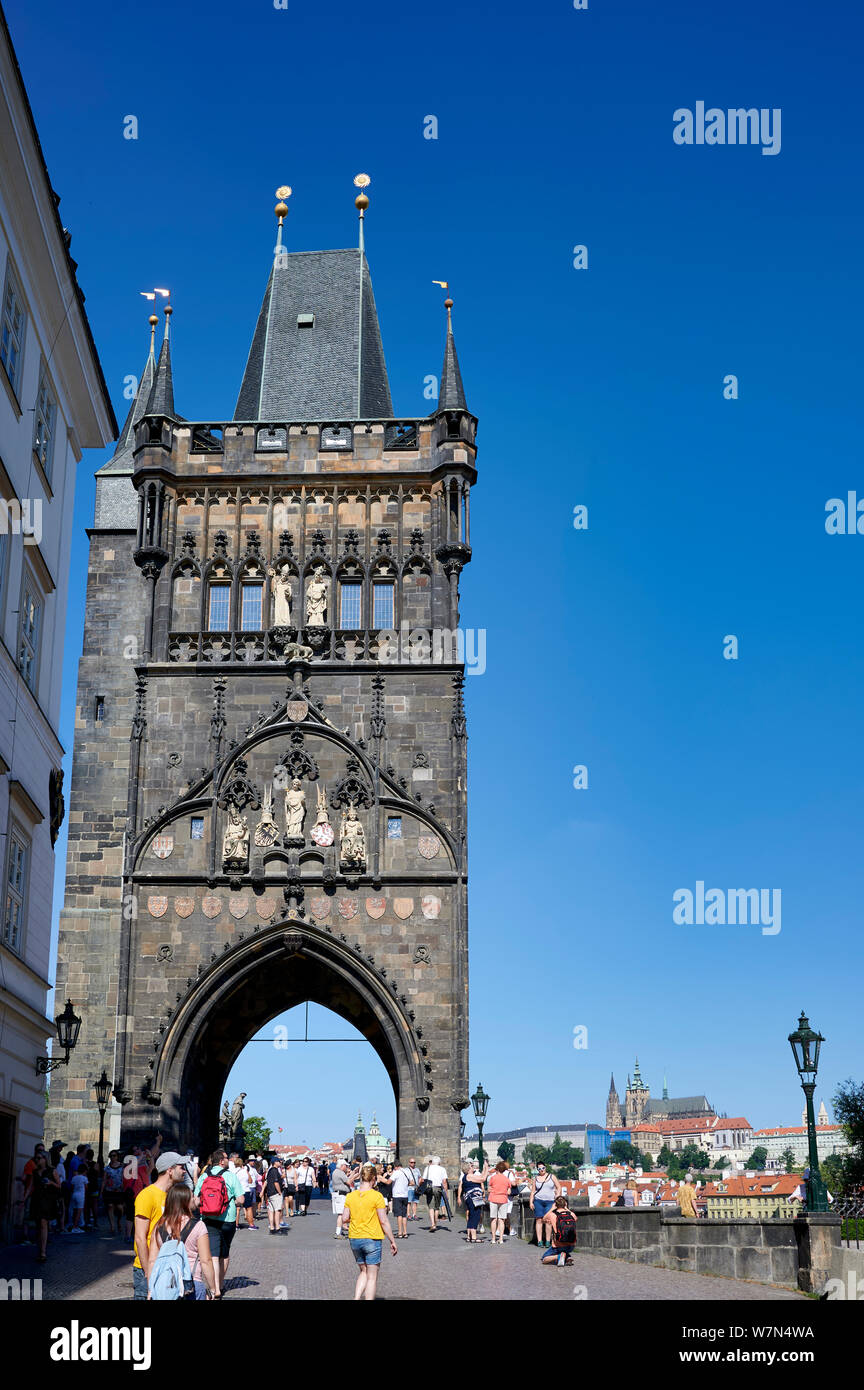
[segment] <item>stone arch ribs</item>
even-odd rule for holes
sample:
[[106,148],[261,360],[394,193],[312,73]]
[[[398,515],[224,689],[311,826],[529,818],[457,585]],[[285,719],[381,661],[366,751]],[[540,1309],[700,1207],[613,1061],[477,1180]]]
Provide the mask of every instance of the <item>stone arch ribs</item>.
[[[286,717],[286,702],[282,702],[269,718],[251,730],[248,736],[230,750],[215,773],[204,769],[186,791],[145,823],[130,849],[131,871],[137,869],[151,838],[183,813],[212,808],[213,800],[207,798],[207,786],[212,785],[212,795],[220,804],[230,796],[229,776],[233,774],[244,781],[248,763],[239,771],[239,765],[258,744],[278,738],[312,735],[328,739],[342,749],[356,766],[348,766],[346,775],[337,786],[340,791],[345,783],[349,804],[355,780],[368,798],[362,804],[370,807],[375,799],[395,812],[412,815],[440,838],[449,851],[453,865],[459,862],[459,837],[441,823],[430,804],[422,804],[403,787],[394,772],[383,769],[351,737],[340,730],[318,711],[310,699],[308,714],[301,727]],[[261,805],[257,788],[246,782],[255,799],[253,809]],[[331,797],[330,806],[337,805]],[[215,846],[215,835],[210,844]]]
[[198,1104],[204,1076],[204,1106],[215,1123],[223,1081],[247,1042],[267,1019],[308,999],[335,1011],[363,1033],[387,1068],[400,1107],[425,1112],[434,1084],[426,1045],[396,981],[389,980],[371,957],[324,930],[290,916],[276,924],[256,930],[216,957],[197,978],[191,978],[175,1009],[169,1009],[153,1046],[146,1100],[175,1112],[180,1135],[193,1137],[208,1123]]

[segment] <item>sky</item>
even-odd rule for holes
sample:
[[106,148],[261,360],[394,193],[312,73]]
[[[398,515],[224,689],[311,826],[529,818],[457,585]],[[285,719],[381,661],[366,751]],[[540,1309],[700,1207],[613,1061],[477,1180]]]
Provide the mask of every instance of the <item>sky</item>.
[[[275,187],[293,186],[285,243],[291,251],[355,245],[354,174],[371,174],[367,243],[396,413],[428,414],[423,378],[440,370],[444,318],[435,278],[450,281],[457,343],[469,405],[479,418],[478,479],[471,506],[473,559],[462,578],[462,624],[486,635],[486,670],[467,679],[470,841],[471,1082],[490,1093],[488,1128],[602,1120],[611,1071],[622,1090],[637,1057],[653,1094],[706,1094],[717,1110],[761,1126],[797,1123],[803,1103],[787,1039],[802,1008],[826,1037],[816,1105],[847,1076],[861,1077],[862,896],[861,582],[864,536],[826,534],[826,502],[864,488],[861,460],[861,10],[854,4],[760,0],[567,3],[357,7],[150,3],[145,12],[96,1],[81,8],[7,0],[9,21],[118,417],[124,416],[123,379],[143,367],[148,337],[142,288],[170,287],[176,406],[187,419],[230,418],[269,268]],[[253,1044],[243,1053],[227,1087],[298,1143],[346,1136],[359,1109],[392,1134],[395,1108],[383,1067],[365,1044]],[[781,146],[675,143],[673,112],[704,106],[781,111]],[[758,887],[781,899],[780,931],[673,921],[674,893]],[[65,667],[64,745],[70,751],[96,452],[80,466]],[[351,1036],[347,1025],[313,1009],[314,1036]],[[137,116],[138,139],[123,139],[126,116]],[[587,507],[588,529],[573,528],[575,506]],[[588,787],[574,788],[574,767],[586,766]],[[727,376],[737,377],[737,399],[723,398]]]

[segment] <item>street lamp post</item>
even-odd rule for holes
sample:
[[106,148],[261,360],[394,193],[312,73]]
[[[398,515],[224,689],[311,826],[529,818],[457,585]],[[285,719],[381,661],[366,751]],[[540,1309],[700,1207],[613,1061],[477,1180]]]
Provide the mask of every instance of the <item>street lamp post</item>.
[[64,1051],[64,1057],[36,1057],[36,1074],[48,1074],[62,1065],[68,1065],[70,1054],[77,1042],[82,1020],[74,1012],[71,1000],[67,1000],[64,1011],[56,1017],[55,1022],[59,1044]]
[[820,1173],[813,1101],[820,1049],[824,1038],[811,1029],[808,1018],[802,1010],[796,1032],[788,1035],[806,1099],[806,1107],[809,1159],[809,1177],[806,1190],[806,1210],[810,1212],[829,1212],[827,1190]]
[[100,1118],[99,1133],[98,1162],[100,1172],[104,1172],[104,1125],[105,1115],[112,1088],[112,1083],[107,1077],[104,1066],[99,1080],[94,1083],[99,1111]]
[[482,1169],[484,1161],[484,1154],[482,1140],[483,1128],[490,1097],[483,1092],[482,1084],[479,1084],[476,1092],[471,1098],[478,1129],[479,1165]]

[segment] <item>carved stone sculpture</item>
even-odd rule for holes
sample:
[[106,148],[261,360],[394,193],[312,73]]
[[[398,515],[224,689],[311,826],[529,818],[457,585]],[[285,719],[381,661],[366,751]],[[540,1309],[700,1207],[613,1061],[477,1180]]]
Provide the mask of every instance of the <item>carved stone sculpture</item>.
[[229,803],[227,809],[228,819],[223,838],[223,859],[225,867],[244,868],[248,865],[249,851],[249,831],[247,817],[243,815],[235,804]]
[[300,780],[295,777],[291,782],[285,793],[286,834],[289,841],[296,840],[303,841],[303,827],[306,811],[306,800]]
[[271,566],[267,571],[272,583],[273,601],[272,622],[271,627],[291,627],[291,611],[292,597],[290,575],[287,570],[280,571]]
[[312,579],[307,588],[306,597],[306,625],[311,626],[324,626],[326,622],[326,616],[329,594],[329,581],[323,566],[315,566]]
[[255,829],[254,838],[255,845],[261,847],[269,847],[275,844],[280,836],[273,810],[273,787],[266,787],[264,795],[261,818]]
[[343,814],[340,830],[340,854],[341,862],[345,865],[357,868],[366,868],[366,852],[365,833],[357,815],[356,808],[352,803]]

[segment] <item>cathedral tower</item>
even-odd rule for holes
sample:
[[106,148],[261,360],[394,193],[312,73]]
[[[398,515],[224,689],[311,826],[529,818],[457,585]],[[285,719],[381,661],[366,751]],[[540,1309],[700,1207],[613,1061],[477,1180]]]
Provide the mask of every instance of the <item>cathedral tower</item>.
[[619,1097],[615,1086],[614,1073],[611,1077],[609,1094],[606,1107],[605,1128],[610,1131],[618,1130],[624,1127]]
[[289,254],[282,244],[289,189],[277,190],[278,241],[232,419],[186,420],[175,411],[168,310],[159,356],[152,347],[113,460],[97,477],[72,775],[67,889],[60,930],[57,998],[71,997],[84,1022],[69,1066],[53,1073],[47,1133],[92,1140],[99,1125],[91,1082],[105,1066],[122,1110],[122,1144],[161,1128],[167,1145],[206,1151],[216,1141],[222,1087],[242,1047],[269,1018],[307,999],[330,1006],[366,1034],[394,1084],[401,1150],[439,1153],[452,1169],[459,1163],[459,1112],[468,1104],[466,730],[459,621],[459,577],[470,557],[468,496],[475,479],[475,418],[467,408],[448,302],[439,404],[426,418],[395,417],[363,235],[367,178],[358,175],[359,248]]
[[632,1084],[629,1075],[625,1099],[625,1127],[629,1129],[634,1125],[641,1123],[645,1119],[647,1106],[650,1099],[650,1089],[642,1082],[639,1063],[637,1056]]

